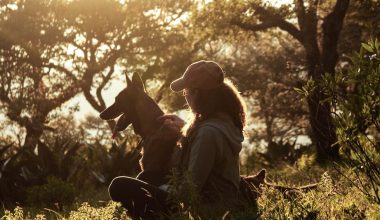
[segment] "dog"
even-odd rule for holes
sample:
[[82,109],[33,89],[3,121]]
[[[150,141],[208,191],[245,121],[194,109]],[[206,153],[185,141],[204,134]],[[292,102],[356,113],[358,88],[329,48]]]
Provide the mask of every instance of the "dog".
[[293,187],[291,186],[285,186],[272,183],[268,182],[266,179],[267,172],[264,168],[258,172],[258,173],[244,177],[240,177],[242,178],[241,185],[240,187],[246,190],[245,194],[250,196],[248,199],[251,201],[256,200],[261,195],[262,191],[262,187],[268,187],[276,189],[284,195],[284,198],[288,198],[289,199],[297,197],[297,196],[315,189],[319,186],[319,183],[314,183],[306,185]]
[[127,87],[117,95],[113,104],[100,113],[99,117],[104,120],[111,120],[119,117],[113,130],[113,138],[119,132],[125,130],[128,126],[132,124],[134,133],[142,137],[142,142],[139,144],[142,150],[142,157],[140,161],[141,172],[138,174],[137,178],[144,181],[158,186],[164,184],[167,180],[166,176],[169,175],[173,160],[172,158],[174,150],[178,147],[177,143],[181,137],[181,132],[174,128],[170,124],[157,120],[160,116],[164,115],[164,113],[155,101],[147,94],[140,76],[136,73],[133,73],[132,80],[126,77]]

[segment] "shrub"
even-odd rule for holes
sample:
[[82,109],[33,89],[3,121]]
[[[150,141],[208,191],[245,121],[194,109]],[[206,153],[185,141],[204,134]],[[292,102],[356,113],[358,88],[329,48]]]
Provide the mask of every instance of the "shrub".
[[[317,189],[306,193],[288,194],[284,194],[270,187],[263,187],[263,192],[261,196],[258,200],[259,210],[261,213],[260,218],[265,219],[378,219],[379,217],[380,205],[376,204],[369,200],[364,196],[360,196],[360,191],[349,182],[344,179],[333,179],[326,171],[321,177],[320,184]],[[299,173],[299,175],[303,175],[303,173]]]
[[342,175],[346,178],[370,199],[375,201],[380,205],[380,142],[378,139],[380,136],[380,44],[378,40],[374,40],[367,44],[363,43],[359,53],[355,53],[351,59],[352,65],[347,71],[342,71],[338,72],[334,75],[326,74],[323,78],[322,84],[327,97],[326,101],[330,103],[333,109],[334,120],[336,127],[338,143],[341,147],[341,151],[351,160],[347,161],[352,169],[351,175],[341,172]]
[[98,208],[90,206],[88,203],[83,203],[77,210],[73,211],[70,212],[69,220],[73,220],[92,219],[113,220],[114,219],[128,219],[126,212],[121,208],[120,204],[114,202],[110,202],[104,207],[98,207]]
[[102,207],[96,207],[92,206],[85,202],[83,203],[77,208],[69,213],[66,217],[54,211],[52,216],[52,210],[47,209],[40,211],[36,214],[32,214],[36,210],[28,210],[24,208],[19,207],[15,207],[13,211],[5,210],[4,214],[1,219],[8,220],[21,220],[28,219],[43,220],[48,219],[67,220],[81,220],[85,219],[104,220],[111,220],[115,219],[122,220],[129,220],[125,211],[121,207],[119,203],[111,202]]
[[61,210],[63,205],[71,205],[74,200],[77,193],[74,186],[71,184],[66,182],[59,178],[53,176],[49,176],[45,184],[33,186],[27,189],[27,202],[31,205],[38,207],[48,207],[52,208],[57,207]]
[[65,139],[56,138],[52,145],[47,145],[43,142],[39,142],[35,149],[29,148],[19,148],[9,145],[0,147],[0,152],[1,154],[10,148],[14,148],[13,152],[5,155],[6,156],[0,155],[0,197],[2,202],[11,204],[15,202],[25,202],[27,192],[25,189],[33,186],[37,186],[46,183],[48,176],[55,176],[65,181],[70,181],[78,177],[77,174],[84,161],[78,153],[82,146],[80,143]]
[[87,145],[87,157],[89,164],[89,168],[92,174],[95,178],[97,182],[103,185],[107,185],[111,182],[113,178],[124,175],[127,176],[136,176],[140,171],[139,160],[141,156],[140,152],[136,149],[137,141],[128,141],[126,138],[122,143],[118,144],[114,141],[109,149],[99,143],[92,144]]

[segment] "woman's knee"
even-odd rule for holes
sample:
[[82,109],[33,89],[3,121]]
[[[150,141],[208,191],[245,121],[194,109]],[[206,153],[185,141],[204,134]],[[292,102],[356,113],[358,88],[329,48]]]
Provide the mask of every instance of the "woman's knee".
[[121,176],[114,178],[111,182],[108,189],[109,194],[112,200],[117,201],[121,201],[121,200],[127,192],[131,187],[129,183],[131,182],[129,177]]

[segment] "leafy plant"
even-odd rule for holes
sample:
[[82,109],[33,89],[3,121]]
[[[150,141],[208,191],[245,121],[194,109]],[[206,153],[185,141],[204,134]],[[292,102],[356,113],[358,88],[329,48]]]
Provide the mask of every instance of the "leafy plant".
[[94,162],[90,167],[91,172],[96,179],[99,183],[108,185],[116,176],[126,175],[129,176],[136,176],[140,169],[139,164],[139,160],[141,156],[140,152],[134,147],[127,147],[130,145],[136,146],[137,142],[133,140],[129,142],[127,137],[124,141],[118,144],[114,141],[109,149],[108,149],[100,144],[101,143],[89,144],[87,147],[87,156],[89,161]]
[[309,150],[310,150],[310,146],[304,145],[300,145],[296,146],[296,143],[297,139],[291,143],[290,141],[281,139],[280,140],[275,142],[276,141],[269,142],[268,145],[267,150],[265,154],[262,154],[264,158],[268,161],[269,161],[269,164],[277,164],[280,162],[286,162],[293,165],[296,161],[300,158]]
[[49,146],[40,141],[34,151],[26,150],[24,153],[24,158],[22,170],[23,176],[27,181],[34,183],[41,183],[46,177],[51,176],[55,176],[59,177],[63,180],[70,180],[76,173],[80,165],[80,161],[79,155],[77,155],[79,149],[83,146],[81,143],[73,141],[69,139],[63,139],[57,138],[54,143]]
[[23,152],[23,149],[19,149],[14,152],[6,153],[13,148],[15,148],[12,144],[8,144],[10,145],[1,146],[0,151],[0,198],[2,202],[8,202],[6,201],[13,202],[22,199],[24,194],[24,186],[27,185],[27,181],[22,177],[21,172],[22,165],[20,161],[20,157]]
[[377,39],[363,44],[359,52],[354,54],[351,59],[352,65],[348,70],[339,72],[332,76],[327,74],[323,78],[324,91],[328,98],[324,101],[331,103],[333,107],[334,120],[337,130],[338,144],[342,146],[342,151],[347,157],[351,159],[348,163],[352,169],[353,176],[349,176],[343,172],[340,173],[347,178],[363,193],[370,199],[380,204],[380,159],[379,155],[380,149],[379,141],[380,129],[380,44]]
[[[0,160],[0,164],[1,168],[0,173],[0,189],[2,201],[12,203],[16,201],[21,202],[25,201],[27,192],[26,189],[35,185],[40,185],[46,183],[47,177],[54,176],[63,180],[64,181],[71,181],[79,170],[82,161],[77,154],[82,145],[78,142],[74,142],[70,140],[57,138],[54,143],[48,146],[44,142],[39,142],[35,149],[21,147],[23,148],[15,148],[15,152],[9,154]],[[4,152],[13,146],[4,146],[0,152]]]
[[91,205],[87,202],[83,202],[83,203],[75,206],[69,213],[65,214],[61,214],[52,210],[46,208],[42,211],[31,210],[17,206],[12,211],[8,210],[4,210],[2,217],[0,219],[13,220],[35,219],[37,220],[56,219],[63,220],[67,219],[71,220],[94,219],[110,220],[113,219],[123,219],[128,220],[128,218],[125,210],[121,207],[119,203],[109,202],[101,206],[95,206]]
[[28,203],[37,207],[49,207],[54,208],[58,207],[61,211],[63,205],[70,205],[74,200],[77,193],[75,189],[74,185],[54,176],[49,176],[51,177],[47,177],[47,182],[41,185],[31,186],[33,187],[28,188],[27,193],[27,201]]

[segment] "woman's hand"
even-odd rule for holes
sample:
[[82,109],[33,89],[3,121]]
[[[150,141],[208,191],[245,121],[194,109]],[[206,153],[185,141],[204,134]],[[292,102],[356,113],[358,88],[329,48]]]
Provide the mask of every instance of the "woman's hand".
[[157,120],[163,122],[165,124],[171,125],[175,126],[178,130],[181,130],[185,124],[184,120],[183,120],[179,117],[177,115],[171,114],[166,114],[168,115],[164,115],[157,118]]

